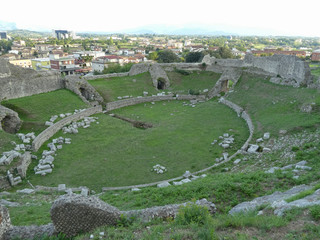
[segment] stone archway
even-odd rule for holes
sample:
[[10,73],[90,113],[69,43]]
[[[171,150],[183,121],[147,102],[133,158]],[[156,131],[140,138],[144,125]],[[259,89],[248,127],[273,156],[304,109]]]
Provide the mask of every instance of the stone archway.
[[229,80],[225,80],[221,82],[220,92],[227,92],[229,89]]
[[85,99],[90,100],[91,100],[90,92],[86,89],[84,87],[80,87],[79,90],[81,94]]
[[9,133],[14,134],[19,130],[20,126],[20,120],[16,117],[12,115],[6,115],[1,121],[1,126],[4,131]]
[[158,78],[157,83],[157,89],[160,90],[164,90],[166,88],[165,79],[161,78]]

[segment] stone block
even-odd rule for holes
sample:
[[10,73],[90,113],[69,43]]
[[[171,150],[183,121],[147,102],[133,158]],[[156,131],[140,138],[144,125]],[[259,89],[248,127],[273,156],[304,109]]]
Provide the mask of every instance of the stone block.
[[81,195],[72,194],[70,195],[65,195],[58,198],[53,204],[50,211],[52,221],[56,230],[57,231],[65,234],[69,238],[77,235],[80,233],[92,231],[98,227],[107,225],[112,226],[117,224],[117,222],[120,218],[120,211],[116,208],[107,204],[98,198],[93,196],[91,197],[85,197]]

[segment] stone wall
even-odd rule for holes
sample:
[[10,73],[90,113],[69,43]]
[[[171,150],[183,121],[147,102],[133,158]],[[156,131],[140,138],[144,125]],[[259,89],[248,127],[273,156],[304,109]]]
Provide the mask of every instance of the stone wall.
[[250,117],[249,114],[246,113],[243,108],[242,108],[236,104],[223,98],[221,98],[220,97],[219,102],[231,108],[237,113],[239,117],[243,118],[246,122],[249,129],[250,134],[249,137],[245,143],[241,148],[241,150],[246,150],[253,136],[254,130],[254,126]]
[[5,240],[4,235],[11,227],[11,221],[9,213],[9,210],[5,207],[0,205],[0,240]]
[[119,109],[120,108],[138,104],[141,103],[157,101],[174,100],[193,100],[197,99],[200,100],[204,100],[205,98],[204,96],[188,95],[184,95],[173,97],[173,95],[169,95],[165,96],[152,96],[136,98],[131,98],[117,101],[108,103],[106,105],[106,111],[111,111],[115,109]]
[[4,59],[0,59],[0,97],[0,101],[7,99],[11,99],[23,97],[41,93],[53,91],[59,89],[64,88],[64,83],[61,78],[59,73],[51,71],[36,71],[32,69],[26,69],[13,65],[9,63]]
[[222,89],[226,87],[225,91],[227,91],[228,87],[228,80],[231,80],[233,83],[233,87],[236,85],[241,76],[242,72],[242,71],[236,68],[230,68],[226,70],[225,70],[219,79],[216,83],[214,87],[208,92],[208,98],[210,99],[216,96],[221,92],[225,90],[224,89]]
[[163,69],[162,67],[157,64],[152,64],[149,69],[149,70],[153,84],[153,85],[156,89],[158,86],[158,82],[161,78],[161,82],[162,80],[163,82],[164,87],[160,89],[165,89],[169,87],[170,86],[170,82],[168,77],[166,73]]
[[18,173],[21,177],[21,178],[25,178],[26,176],[26,174],[28,167],[30,164],[32,160],[31,161],[31,156],[30,152],[26,151],[21,157],[20,161],[18,163],[16,168]]
[[0,106],[0,130],[3,130],[9,133],[15,133],[19,130],[21,125],[21,121],[18,115],[16,112],[1,105]]
[[33,151],[37,151],[42,145],[42,144],[48,140],[64,126],[74,121],[77,121],[85,117],[91,116],[91,115],[102,112],[102,107],[100,106],[96,106],[98,107],[93,107],[85,110],[76,114],[72,115],[61,120],[53,125],[49,127],[38,135],[34,140],[32,144],[32,147]]
[[83,101],[89,103],[89,101],[96,101],[102,104],[103,100],[103,99],[93,86],[92,86],[85,80],[79,78],[79,76],[66,76],[64,80],[65,84],[65,88],[70,90],[77,94]]
[[255,57],[251,54],[247,54],[244,60],[234,59],[222,59],[210,58],[209,56],[205,56],[203,60],[208,65],[207,70],[212,71],[220,72],[225,70],[231,67],[241,69],[253,73],[264,74],[273,77],[277,76],[282,78],[289,85],[295,86],[308,85],[312,83],[312,78],[310,69],[307,63],[299,58],[294,56],[282,55],[275,55],[268,57]]
[[129,74],[129,72],[125,72],[123,73],[115,73],[107,74],[97,75],[89,76],[87,75],[82,77],[82,79],[87,80],[93,80],[103,78],[119,77],[128,76]]

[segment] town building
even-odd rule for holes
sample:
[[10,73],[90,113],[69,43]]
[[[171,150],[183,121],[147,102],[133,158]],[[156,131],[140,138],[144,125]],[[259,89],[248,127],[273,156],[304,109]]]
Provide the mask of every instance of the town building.
[[58,39],[58,40],[71,38],[74,39],[76,38],[76,36],[75,32],[66,30],[52,30],[53,36],[54,37]]
[[17,66],[24,68],[32,68],[32,66],[31,59],[20,59],[16,60],[11,60],[8,62],[14,65]]
[[0,40],[5,39],[7,39],[7,32],[3,31],[4,32],[0,32]]
[[92,62],[92,70],[94,71],[101,72],[106,68],[108,68],[108,64],[115,63],[119,63],[117,64],[123,65],[124,63],[124,59],[120,56],[113,55],[109,55],[109,56],[100,57],[93,61]]
[[311,60],[314,61],[320,61],[320,49],[313,51],[311,56]]
[[50,65],[52,70],[57,71],[64,75],[74,75],[77,69],[79,69],[75,64],[75,58],[72,56],[64,56],[60,57],[59,54],[51,54],[49,55],[50,59]]

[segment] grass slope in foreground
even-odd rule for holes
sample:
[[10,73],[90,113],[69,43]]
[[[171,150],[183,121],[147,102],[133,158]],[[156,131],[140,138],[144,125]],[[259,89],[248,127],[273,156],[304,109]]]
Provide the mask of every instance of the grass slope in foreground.
[[[158,181],[180,176],[188,169],[193,172],[215,164],[215,158],[222,156],[223,148],[217,145],[211,147],[211,142],[226,132],[235,136],[235,143],[229,151],[231,155],[244,143],[248,136],[248,131],[245,122],[240,118],[229,108],[214,101],[198,104],[195,108],[184,106],[180,100],[170,102],[158,102],[153,105],[149,103],[120,109],[114,112],[123,116],[154,124],[152,128],[144,130],[135,128],[131,124],[104,114],[98,114],[100,124],[93,124],[89,129],[81,129],[77,135],[65,135],[60,132],[55,137],[61,135],[72,138],[72,145],[63,145],[63,149],[57,152],[53,173],[43,177],[34,175],[32,165],[28,175],[32,184],[37,185],[56,186],[62,182],[70,186],[85,186],[98,191],[103,187],[134,185]],[[163,174],[158,174],[150,171],[155,164],[161,164],[169,170]],[[44,144],[39,153],[46,148]]]
[[[237,84],[233,93],[229,93],[227,99],[232,101],[247,110],[252,119],[255,126],[255,133],[257,137],[261,137],[264,132],[270,132],[274,135],[278,135],[279,130],[282,129],[290,131],[301,128],[308,128],[320,124],[320,116],[319,112],[320,106],[320,99],[319,90],[315,89],[300,88],[296,88],[289,86],[284,86],[271,83],[269,80],[261,77],[257,77],[250,74],[243,74],[241,78]],[[300,109],[307,105],[311,105],[313,110],[309,113],[304,112]]]
[[1,104],[17,112],[19,116],[23,122],[20,132],[34,132],[37,134],[44,130],[48,126],[45,126],[45,122],[49,120],[51,116],[69,112],[73,113],[75,109],[83,108],[87,108],[89,106],[81,100],[76,94],[66,89],[59,90],[35,95],[21,98],[2,101]]

